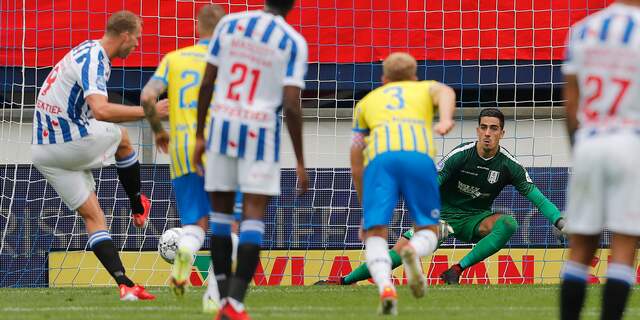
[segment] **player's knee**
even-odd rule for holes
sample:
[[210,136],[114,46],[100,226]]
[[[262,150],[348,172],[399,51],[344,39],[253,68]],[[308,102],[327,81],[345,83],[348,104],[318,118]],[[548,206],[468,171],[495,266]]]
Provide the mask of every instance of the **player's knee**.
[[116,152],[116,158],[121,158],[129,156],[134,150],[131,144],[128,134],[127,129],[123,128],[120,128],[121,132],[121,139]]
[[507,234],[510,235],[514,234],[517,230],[518,228],[518,224],[517,222],[512,216],[508,215],[502,215],[496,222],[496,226],[499,226],[502,231]]

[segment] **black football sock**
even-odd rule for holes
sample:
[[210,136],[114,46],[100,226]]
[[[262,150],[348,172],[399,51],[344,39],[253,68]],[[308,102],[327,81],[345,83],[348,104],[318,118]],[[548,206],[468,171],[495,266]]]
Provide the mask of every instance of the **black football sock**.
[[229,291],[229,296],[237,301],[242,303],[244,301],[249,284],[253,278],[259,260],[260,246],[253,244],[245,244],[238,245],[237,261],[237,269],[233,277]]
[[231,279],[231,270],[232,262],[231,258],[232,252],[232,241],[230,236],[223,236],[211,235],[211,250],[212,263],[214,267],[214,278],[218,283],[218,289],[220,294],[220,298],[224,298],[228,296],[229,292],[229,283]]
[[623,314],[629,297],[631,287],[635,281],[635,273],[633,267],[617,263],[610,263],[608,267],[607,276],[608,280],[603,289],[603,299],[601,315],[601,319],[609,320],[622,319]]
[[588,275],[588,266],[572,261],[567,261],[564,266],[561,275],[562,279],[560,295],[560,304],[561,320],[576,320],[580,319],[580,315],[584,302],[586,291],[586,282]]
[[137,158],[137,152],[134,151],[132,154],[122,159],[117,160],[116,165],[119,180],[123,187],[130,201],[132,212],[137,214],[145,212],[140,199],[141,186],[140,171],[140,164]]
[[135,286],[134,284],[125,274],[125,269],[116,250],[112,240],[106,231],[99,231],[92,234],[89,239],[89,243],[94,253],[108,272],[114,279],[118,285],[124,284],[129,287]]

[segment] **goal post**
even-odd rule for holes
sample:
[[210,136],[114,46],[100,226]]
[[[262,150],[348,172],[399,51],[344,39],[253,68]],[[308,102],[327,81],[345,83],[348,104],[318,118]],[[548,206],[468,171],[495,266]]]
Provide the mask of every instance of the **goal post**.
[[[302,100],[304,116],[304,150],[310,177],[310,191],[297,198],[293,153],[286,131],[282,129],[283,147],[282,194],[271,201],[266,214],[262,258],[255,280],[258,285],[308,285],[322,278],[339,276],[351,270],[364,260],[358,232],[362,214],[348,169],[353,105],[370,90],[380,85],[381,61],[392,51],[407,51],[418,59],[418,78],[438,80],[453,87],[457,94],[456,129],[445,138],[437,137],[438,160],[459,143],[475,139],[476,117],[482,107],[498,107],[507,114],[506,133],[502,143],[527,168],[535,183],[556,205],[563,210],[570,164],[561,93],[563,82],[560,72],[564,48],[564,39],[570,25],[610,3],[604,0],[570,1],[461,0],[451,1],[298,0],[287,21],[306,38],[309,45],[309,65]],[[221,4],[228,13],[262,9],[263,0],[148,0],[136,1],[0,0],[0,287],[25,287],[107,285],[114,284],[90,251],[82,219],[63,204],[57,194],[31,164],[30,151],[32,116],[38,90],[53,65],[80,41],[101,38],[109,14],[124,8],[143,18],[141,45],[125,60],[114,59],[108,88],[110,101],[138,105],[140,91],[166,52],[196,43],[195,20],[199,7],[209,3]],[[179,225],[168,169],[168,156],[157,153],[146,121],[126,123],[135,148],[142,157],[142,190],[153,199],[149,227],[140,231],[131,224],[127,199],[113,167],[94,170],[99,201],[107,217],[110,232],[132,279],[146,285],[166,285],[170,267],[156,254],[157,242],[163,231]],[[520,227],[507,247],[465,275],[471,283],[557,283],[558,273],[564,254],[563,245],[554,238],[549,223],[526,199],[509,187],[499,197],[493,209],[515,217]],[[458,261],[472,245],[450,239],[423,264],[432,284],[443,267]],[[406,208],[400,201],[390,229],[389,242],[393,243],[410,225]],[[190,281],[197,285],[206,281],[208,260],[205,250],[197,258]],[[597,263],[596,276],[604,274]],[[606,250],[600,258],[606,262]]]

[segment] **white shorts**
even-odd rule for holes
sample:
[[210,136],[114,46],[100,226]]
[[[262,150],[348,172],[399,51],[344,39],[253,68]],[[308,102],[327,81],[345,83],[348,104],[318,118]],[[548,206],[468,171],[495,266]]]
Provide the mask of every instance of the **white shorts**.
[[280,164],[272,162],[248,160],[231,157],[208,151],[205,172],[205,190],[210,192],[219,191],[226,192],[238,190],[243,193],[276,196],[280,194]]
[[597,235],[605,228],[615,233],[640,236],[640,157],[640,135],[630,133],[604,134],[582,139],[575,145],[573,157],[573,170],[569,184],[566,230],[570,233],[586,235]]
[[81,139],[65,143],[55,144],[32,145],[31,150],[33,164],[43,175],[65,203],[71,210],[75,210],[86,202],[91,192],[95,192],[95,182],[90,169],[105,167],[115,163],[115,154],[122,138],[120,128],[114,124],[90,119],[88,127],[89,135]]

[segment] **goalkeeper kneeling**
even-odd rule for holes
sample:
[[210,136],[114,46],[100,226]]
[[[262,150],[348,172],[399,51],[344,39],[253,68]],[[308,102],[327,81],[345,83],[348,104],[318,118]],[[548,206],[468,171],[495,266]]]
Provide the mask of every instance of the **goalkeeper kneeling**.
[[[558,208],[544,196],[531,180],[526,170],[510,153],[500,146],[499,141],[504,135],[504,116],[500,110],[493,108],[482,109],[478,118],[477,141],[464,143],[456,147],[443,158],[438,167],[438,183],[440,187],[442,207],[441,212],[440,241],[444,240],[450,233],[459,240],[476,244],[472,250],[458,263],[451,267],[440,276],[446,284],[458,284],[463,270],[487,258],[503,248],[518,228],[518,224],[512,216],[493,212],[491,208],[493,202],[506,185],[511,184],[520,193],[532,202],[547,219],[561,232],[564,227],[564,221]],[[352,284],[371,277],[365,263],[337,282],[322,280],[315,284],[338,284],[345,285]],[[412,229],[403,234],[390,252],[393,269],[403,264],[398,252],[414,234]]]

